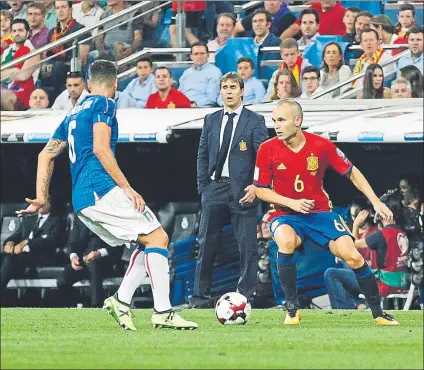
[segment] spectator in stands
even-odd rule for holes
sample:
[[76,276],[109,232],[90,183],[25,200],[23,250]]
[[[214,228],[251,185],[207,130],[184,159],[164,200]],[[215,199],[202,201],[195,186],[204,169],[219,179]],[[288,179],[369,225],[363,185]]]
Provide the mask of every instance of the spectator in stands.
[[161,108],[191,108],[191,102],[183,93],[172,87],[173,83],[173,80],[171,72],[167,67],[159,67],[155,70],[154,77],[154,82],[156,87],[158,91],[150,95],[148,99],[146,104],[146,108],[150,109]]
[[412,90],[411,85],[408,80],[405,79],[400,77],[393,81],[392,80],[391,87],[391,93],[392,99],[407,98],[412,98]]
[[287,69],[282,69],[277,73],[275,81],[272,87],[273,89],[273,93],[270,98],[271,101],[284,99],[295,98],[300,97],[300,89],[292,72]]
[[[299,32],[300,28],[298,24],[296,24],[296,17],[289,9],[285,1],[264,1],[264,10],[270,13],[272,18],[270,30],[273,34],[283,40],[287,38],[295,37]],[[244,33],[252,30],[252,15],[250,15],[241,20],[236,23],[235,32],[235,36],[240,36]]]
[[13,42],[13,36],[11,31],[11,27],[13,19],[12,15],[9,11],[5,10],[1,10],[0,22],[1,32],[1,37],[0,56],[3,54],[4,50],[8,48]]
[[[84,0],[79,3],[72,5],[72,14],[74,19],[79,23],[85,27],[91,27],[99,22],[104,11],[94,0]],[[98,30],[94,29],[91,34],[94,36],[97,34]],[[88,33],[85,37],[89,37]]]
[[[341,46],[336,42],[328,42],[324,48],[322,56],[321,78],[320,85],[325,89],[326,89],[336,84],[349,78],[352,73],[349,67],[344,64]],[[339,95],[349,89],[351,85],[347,85],[335,90],[331,93],[326,95],[327,97],[331,96],[334,97]]]
[[39,0],[38,2],[42,4],[45,10],[44,23],[49,29],[53,29],[57,24],[58,22],[54,1],[48,0]]
[[[271,17],[270,13],[265,10],[260,9],[255,11],[252,15],[252,27],[254,34],[254,43],[260,47],[280,46],[282,40],[270,32],[271,22]],[[261,60],[271,60],[280,58],[280,54],[278,53],[264,53]]]
[[45,10],[41,4],[33,2],[28,5],[27,18],[30,28],[30,32],[29,39],[33,45],[36,49],[41,47],[45,45],[49,42],[49,35],[50,29],[44,25],[44,14]]
[[[3,246],[3,250],[5,254],[1,267],[1,282],[2,296],[4,297],[5,290],[10,280],[17,277],[23,273],[28,266],[33,268],[51,260],[54,250],[63,231],[60,217],[50,210],[50,206],[47,204],[39,210],[37,218],[32,216],[23,218],[18,228],[5,242]],[[5,304],[3,298],[1,303]]]
[[139,108],[145,108],[148,97],[153,93],[157,91],[157,89],[154,84],[153,64],[150,58],[143,57],[138,60],[136,64],[136,69],[137,77],[132,80],[128,85],[123,92],[127,94],[135,103],[135,106]]
[[218,16],[223,13],[228,13],[232,15],[235,19],[234,5],[232,1],[228,1],[206,1],[206,6],[204,14],[205,31],[206,31],[209,40],[213,38],[215,35]]
[[362,93],[356,98],[361,99],[391,99],[391,93],[390,89],[384,86],[384,75],[383,70],[380,65],[376,64],[370,64],[367,68],[364,80],[364,84]]
[[302,80],[304,91],[300,97],[300,98],[304,98],[308,99],[315,93],[317,93],[323,90],[320,84],[320,73],[319,69],[314,66],[307,66],[302,72]]
[[56,99],[52,107],[53,110],[64,110],[68,111],[74,107],[78,103],[84,99],[89,94],[85,87],[84,76],[79,72],[69,72],[67,76],[66,84],[66,88]]
[[[320,35],[339,35],[341,36],[345,34],[346,30],[343,20],[345,13],[345,9],[338,1],[334,0],[325,0],[321,1],[313,2],[310,6],[311,9],[315,9],[317,11],[320,21]],[[299,19],[296,23],[300,24]]]
[[[131,21],[135,14],[135,12],[131,12],[98,28],[99,31],[105,30],[108,32],[98,35],[95,39],[96,50],[91,54],[95,60],[101,54],[115,55],[116,60],[120,60],[140,50],[142,43],[142,31],[137,28],[140,25],[136,22]],[[101,15],[100,19],[103,20],[127,8],[128,8],[127,2],[123,0],[108,0],[108,7],[105,12]],[[126,22],[121,26],[110,29],[108,29],[121,23]]]
[[27,19],[27,7],[26,3],[25,5],[23,0],[8,0],[8,3],[10,7],[10,12],[12,13],[13,19]]
[[301,39],[297,41],[299,46],[307,46],[308,44],[315,43],[315,39],[319,35],[318,31],[320,23],[318,12],[312,8],[307,8],[302,10],[299,17],[300,23],[300,27],[302,35]]
[[398,22],[395,26],[397,35],[400,37],[405,37],[407,33],[410,28],[414,27],[415,17],[415,7],[411,4],[403,4],[399,6],[398,10],[398,14],[397,16]]
[[193,62],[193,65],[184,71],[179,81],[179,90],[183,93],[190,99],[192,106],[197,107],[216,106],[219,93],[219,84],[222,73],[218,68],[208,62],[208,50],[207,45],[200,43],[191,44],[191,51],[190,56]]
[[216,29],[217,33],[217,37],[215,39],[211,40],[206,44],[210,53],[208,61],[212,63],[215,61],[215,52],[222,47],[226,45],[228,39],[233,37],[234,28],[236,23],[236,20],[233,14],[229,13],[223,13],[218,16],[217,21],[217,27]]
[[[8,89],[12,91],[27,109],[29,106],[29,99],[30,95],[35,89],[33,74],[37,68],[36,64],[40,61],[40,56],[35,56],[11,68],[4,70],[1,75],[2,83],[7,83]],[[17,59],[31,52],[33,48],[31,43],[27,41],[30,29],[27,21],[23,19],[15,19],[12,24],[12,32],[14,39],[14,43],[9,46],[9,48],[4,51],[2,58],[2,64],[5,64]]]
[[355,20],[356,16],[360,13],[361,9],[357,7],[348,7],[345,12],[345,14],[343,18],[343,23],[345,24],[346,28],[345,34],[353,33],[355,30],[354,23],[355,25]]
[[91,307],[101,307],[104,299],[103,284],[103,278],[105,274],[105,261],[112,259],[110,258],[118,259],[122,253],[122,247],[110,247],[106,244],[95,234],[88,229],[79,219],[75,214],[71,214],[72,220],[69,232],[68,244],[67,246],[70,252],[69,258],[71,263],[65,269],[62,274],[58,277],[57,282],[60,303],[69,306],[77,304],[73,298],[72,284],[89,277],[90,285],[90,289]]
[[412,98],[422,98],[424,97],[423,86],[423,77],[421,73],[418,68],[412,65],[411,65],[403,67],[400,71],[400,77],[404,78],[410,82],[412,90]]
[[[382,65],[390,59],[391,59],[391,55],[385,52],[380,46],[380,44],[377,31],[369,29],[361,32],[361,47],[364,52],[357,62],[355,66],[353,71],[353,75],[360,73],[363,71],[365,71],[369,64],[373,64],[374,63]],[[384,75],[388,75],[396,71],[396,67],[395,63],[390,63],[389,65],[383,66]],[[354,87],[363,87],[363,79],[359,79],[354,81],[352,85]]]
[[355,245],[358,249],[363,248],[369,248],[376,251],[377,271],[373,272],[377,279],[379,291],[381,296],[386,296],[390,294],[402,292],[407,288],[408,280],[408,270],[407,266],[408,260],[409,241],[405,233],[399,226],[402,216],[402,204],[400,199],[395,195],[391,195],[386,198],[385,203],[393,214],[393,220],[388,220],[380,219],[381,229],[372,233],[365,238],[356,240]]
[[419,210],[421,202],[422,202],[420,188],[420,181],[418,177],[414,174],[410,174],[406,175],[401,175],[399,183],[399,192],[402,198],[402,205],[405,207],[411,208],[415,210]]
[[[206,1],[201,0],[193,1],[184,0],[180,2],[181,6],[181,10],[185,12],[185,27],[184,34],[188,44],[191,45],[199,42],[199,38],[194,34],[194,30],[199,29],[203,29],[203,20],[202,20],[206,6]],[[176,18],[178,10],[178,1],[174,1],[172,4],[172,13],[171,24],[169,29],[170,33],[170,37],[171,47],[175,48],[177,44]]]
[[[342,40],[352,45],[360,45],[360,36],[363,30],[368,29],[370,25],[373,15],[367,11],[361,11],[356,17],[354,23],[354,30],[350,33],[344,35]],[[353,58],[359,58],[362,54],[362,50],[354,50],[350,51]]]
[[[237,73],[243,78],[244,84],[243,105],[252,104],[256,104],[262,102],[265,95],[266,91],[264,86],[260,80],[253,76],[254,72],[254,63],[251,58],[243,57],[237,60]],[[218,99],[218,105],[223,106],[222,96],[220,95]]]
[[412,65],[416,67],[420,70],[421,74],[423,74],[423,66],[424,62],[423,59],[423,26],[419,26],[413,27],[407,32],[407,38],[408,42],[409,50],[404,56],[399,59],[398,64],[398,78],[400,74],[400,69],[408,65]]
[[305,67],[310,65],[309,61],[300,55],[299,49],[296,39],[290,38],[282,41],[280,49],[281,51],[281,57],[283,61],[278,70],[274,72],[270,80],[265,98],[265,101],[269,99],[273,93],[274,86],[276,82],[276,76],[280,70],[287,69],[291,71],[296,81],[297,86],[300,86],[301,80],[301,75],[302,71]]
[[45,90],[41,89],[36,89],[31,93],[29,101],[29,105],[30,109],[44,109],[48,108],[49,103],[49,99],[48,95]]
[[[370,28],[376,30],[379,35],[379,40],[381,44],[403,44],[407,43],[407,38],[402,36],[402,38],[395,34],[395,29],[391,22],[390,18],[386,15],[380,14],[381,15],[374,16],[371,21]],[[404,51],[402,49],[392,50],[392,55],[396,55]]]
[[[162,9],[157,9],[152,11],[147,14],[145,14],[134,20],[133,24],[133,28],[141,31],[142,37],[142,43],[140,49],[147,47],[157,47],[156,38],[156,32],[160,22]],[[160,5],[160,1],[151,1],[145,5],[139,10],[135,13],[135,17],[142,13],[146,12]]]

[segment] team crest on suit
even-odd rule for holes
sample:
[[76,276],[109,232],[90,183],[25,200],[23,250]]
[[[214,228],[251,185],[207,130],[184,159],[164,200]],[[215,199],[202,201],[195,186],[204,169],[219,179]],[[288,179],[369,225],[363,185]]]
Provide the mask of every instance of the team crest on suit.
[[307,170],[311,172],[312,175],[316,175],[319,165],[318,161],[318,157],[314,156],[311,152],[311,156],[307,158]]
[[246,151],[247,149],[247,145],[245,141],[243,140],[241,140],[239,144],[240,150],[241,151]]

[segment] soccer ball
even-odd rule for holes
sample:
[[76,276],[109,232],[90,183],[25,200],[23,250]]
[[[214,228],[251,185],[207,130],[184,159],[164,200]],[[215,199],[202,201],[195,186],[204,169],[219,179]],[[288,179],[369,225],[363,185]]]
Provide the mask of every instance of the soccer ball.
[[251,314],[251,305],[245,296],[239,293],[235,292],[230,292],[223,295],[218,301],[215,308],[216,315],[219,322],[224,325],[243,325],[247,323]]

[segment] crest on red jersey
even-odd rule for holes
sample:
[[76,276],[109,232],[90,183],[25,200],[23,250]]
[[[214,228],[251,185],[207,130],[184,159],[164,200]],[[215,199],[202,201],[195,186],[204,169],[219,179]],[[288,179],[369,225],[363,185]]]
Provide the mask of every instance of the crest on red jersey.
[[318,158],[319,157],[315,156],[311,153],[311,157],[310,155],[307,159],[307,170],[311,172],[312,175],[316,175],[319,165]]

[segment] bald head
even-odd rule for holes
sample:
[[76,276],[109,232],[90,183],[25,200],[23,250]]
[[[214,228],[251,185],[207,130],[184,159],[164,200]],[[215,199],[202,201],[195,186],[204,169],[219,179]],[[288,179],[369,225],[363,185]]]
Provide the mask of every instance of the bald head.
[[47,108],[49,104],[49,100],[48,95],[45,90],[41,89],[36,89],[31,93],[29,101],[29,107],[32,109],[43,109]]
[[301,127],[303,119],[303,112],[301,106],[296,102],[292,100],[284,100],[279,102],[273,111],[272,115],[272,119],[274,124],[274,128],[276,132],[278,139],[287,143],[297,136],[301,130]]

